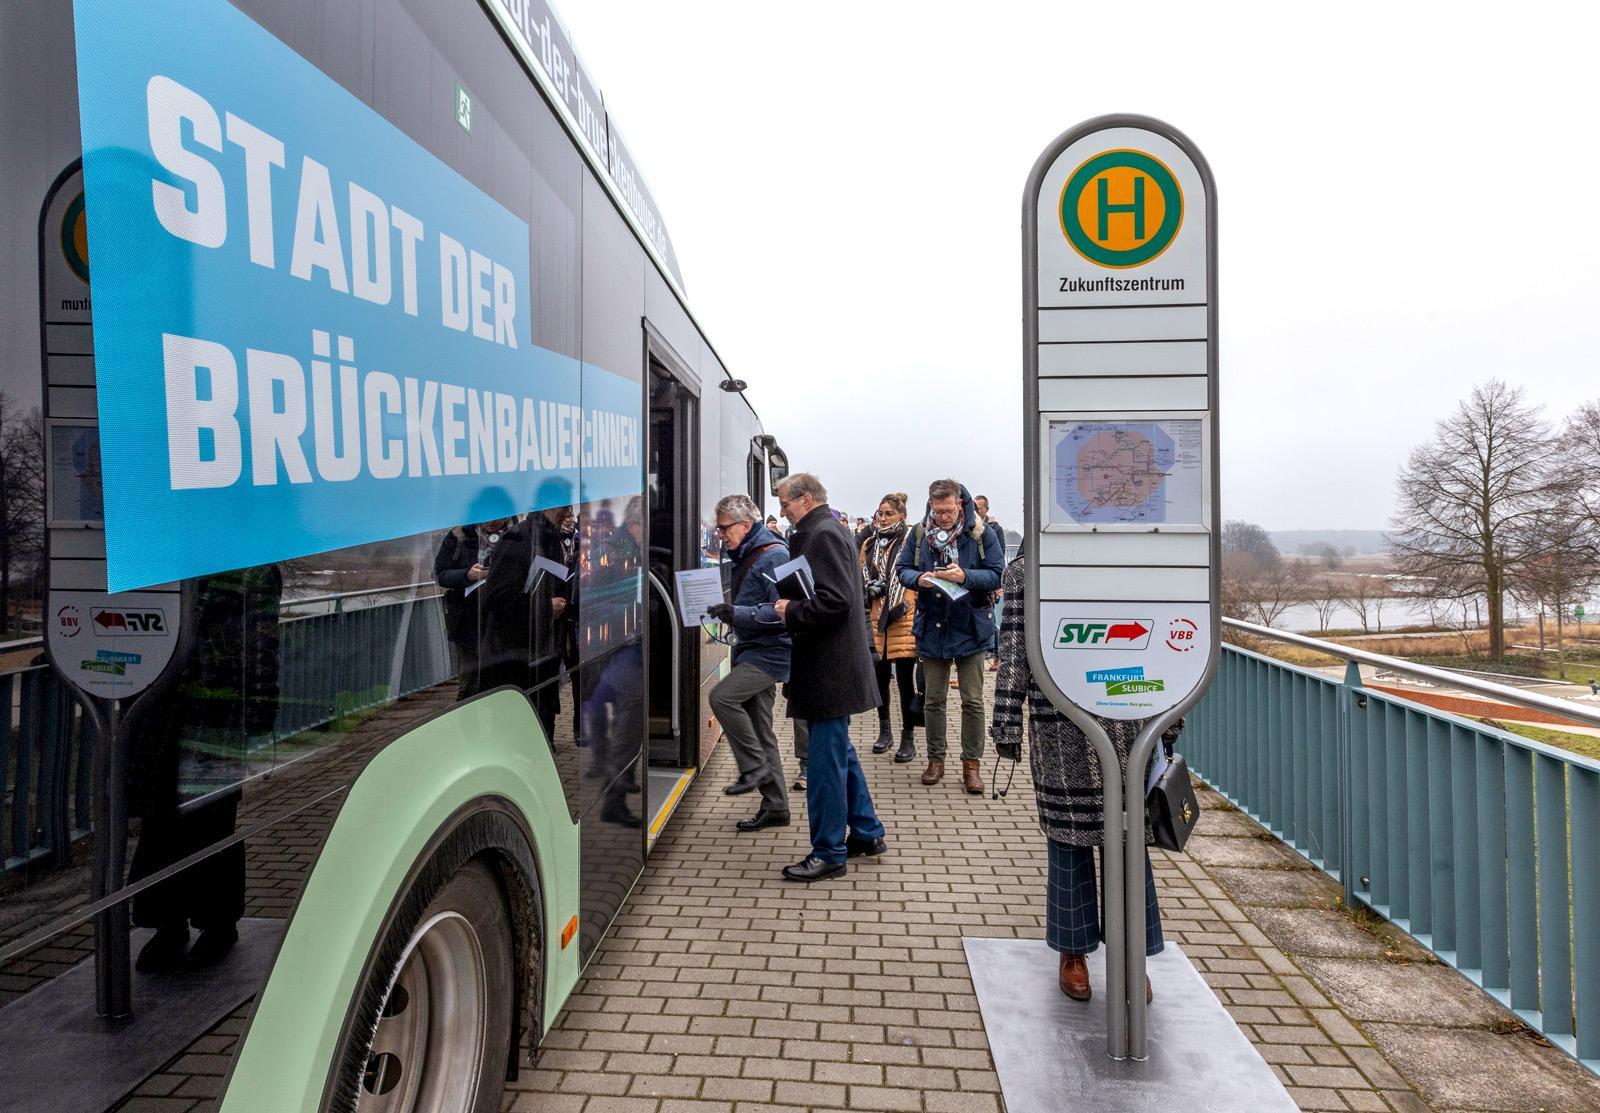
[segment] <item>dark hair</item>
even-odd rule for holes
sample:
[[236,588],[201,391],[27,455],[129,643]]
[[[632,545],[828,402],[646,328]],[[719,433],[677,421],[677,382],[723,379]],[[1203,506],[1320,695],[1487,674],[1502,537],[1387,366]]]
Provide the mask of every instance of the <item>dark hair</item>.
[[953,497],[959,499],[961,495],[961,488],[959,483],[952,479],[939,479],[930,484],[928,495],[929,501]]
[[905,516],[907,512],[907,507],[909,496],[906,492],[891,492],[880,499],[879,505],[888,504],[900,515]]

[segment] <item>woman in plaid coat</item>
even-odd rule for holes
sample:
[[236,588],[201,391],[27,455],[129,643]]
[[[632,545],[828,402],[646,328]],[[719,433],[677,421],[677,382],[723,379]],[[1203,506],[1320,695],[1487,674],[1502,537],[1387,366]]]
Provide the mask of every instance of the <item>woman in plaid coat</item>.
[[[1020,759],[1025,705],[1029,724],[1030,756],[1040,822],[1048,847],[1046,943],[1060,954],[1059,987],[1075,1001],[1091,997],[1085,956],[1098,948],[1101,938],[1093,849],[1103,844],[1104,802],[1101,771],[1095,749],[1078,727],[1059,711],[1033,682],[1026,651],[1025,557],[1020,555],[1008,565],[1001,584],[1006,604],[998,640],[998,668],[990,735],[1000,755]],[[1147,851],[1145,875],[1147,954],[1160,953],[1164,945],[1154,884]],[[1142,722],[1098,718],[1119,756],[1119,778]],[[1147,817],[1146,844],[1152,841]]]

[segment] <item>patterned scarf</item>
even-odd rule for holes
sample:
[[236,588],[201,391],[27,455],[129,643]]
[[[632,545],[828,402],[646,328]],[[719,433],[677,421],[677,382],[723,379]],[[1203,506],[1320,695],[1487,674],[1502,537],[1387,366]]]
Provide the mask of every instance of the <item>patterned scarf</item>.
[[907,532],[907,523],[903,520],[893,527],[876,527],[864,543],[865,553],[864,572],[866,581],[883,580],[887,586],[878,621],[879,631],[885,630],[904,613],[904,589],[895,573],[898,552]]

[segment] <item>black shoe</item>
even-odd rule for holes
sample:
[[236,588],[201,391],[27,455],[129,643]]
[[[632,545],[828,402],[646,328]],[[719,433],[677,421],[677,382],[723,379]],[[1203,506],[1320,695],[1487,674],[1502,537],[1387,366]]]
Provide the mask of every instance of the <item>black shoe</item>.
[[893,735],[890,727],[886,721],[880,728],[880,733],[871,748],[874,754],[881,754],[889,750],[893,744]]
[[639,829],[643,827],[643,822],[640,816],[634,813],[623,803],[615,803],[603,807],[600,816],[601,822],[626,829]]
[[186,965],[192,968],[211,966],[222,960],[238,940],[238,933],[234,924],[224,927],[205,930],[201,932],[187,955]]
[[913,761],[917,755],[917,751],[914,741],[914,728],[903,728],[899,745],[893,760],[897,763],[907,763]]
[[790,813],[786,811],[779,811],[762,808],[757,812],[755,816],[737,821],[736,828],[743,832],[753,832],[769,827],[782,827],[787,826],[791,823]]
[[813,855],[796,864],[784,867],[781,873],[786,879],[809,883],[841,875],[847,872],[847,865],[843,862],[833,863],[827,862]]
[[162,926],[140,950],[134,967],[139,971],[149,973],[173,970],[181,965],[188,947],[189,931],[187,924]]
[[724,787],[724,793],[731,796],[745,794],[756,790],[760,786],[758,781],[741,776],[738,780]]
[[877,857],[887,852],[886,840],[882,837],[869,840],[863,838],[859,839],[852,835],[846,838],[847,857],[854,857],[862,856],[871,857]]

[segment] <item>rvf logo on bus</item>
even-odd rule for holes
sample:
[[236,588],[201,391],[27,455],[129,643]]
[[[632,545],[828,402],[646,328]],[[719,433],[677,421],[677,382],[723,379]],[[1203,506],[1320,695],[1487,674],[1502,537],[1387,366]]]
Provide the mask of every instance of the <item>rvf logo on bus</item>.
[[1091,157],[1073,170],[1063,190],[1059,211],[1063,233],[1077,253],[1096,265],[1116,269],[1137,267],[1155,259],[1171,245],[1181,227],[1183,216],[1183,196],[1174,173],[1160,160],[1142,151],[1116,148]]

